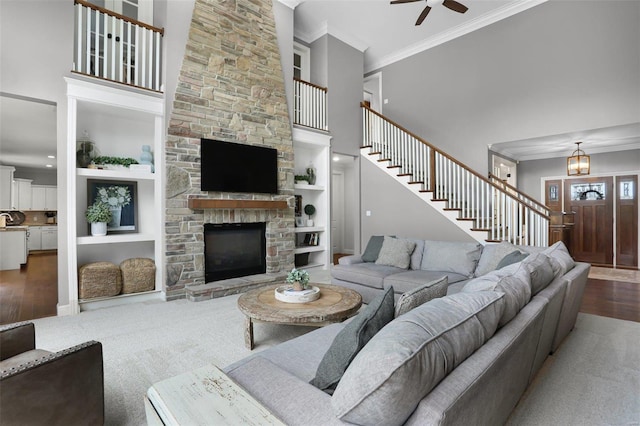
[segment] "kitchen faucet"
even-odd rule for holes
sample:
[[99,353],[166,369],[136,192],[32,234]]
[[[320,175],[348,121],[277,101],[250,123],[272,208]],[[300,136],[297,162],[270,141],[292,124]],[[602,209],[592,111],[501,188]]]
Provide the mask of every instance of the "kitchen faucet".
[[11,220],[13,220],[12,216],[8,213],[0,213],[0,228],[2,228],[6,227],[6,217],[7,217]]

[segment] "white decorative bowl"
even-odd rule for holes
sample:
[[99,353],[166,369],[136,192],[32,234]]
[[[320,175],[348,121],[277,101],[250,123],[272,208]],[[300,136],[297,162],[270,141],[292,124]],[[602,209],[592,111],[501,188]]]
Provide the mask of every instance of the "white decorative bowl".
[[320,294],[320,289],[316,286],[312,286],[306,290],[298,291],[293,290],[293,287],[289,285],[281,286],[275,289],[275,298],[280,301],[288,303],[306,303],[311,302],[319,298]]

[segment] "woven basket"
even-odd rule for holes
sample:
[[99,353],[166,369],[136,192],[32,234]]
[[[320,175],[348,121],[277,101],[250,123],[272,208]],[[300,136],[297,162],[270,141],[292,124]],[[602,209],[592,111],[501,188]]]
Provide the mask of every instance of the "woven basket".
[[132,259],[127,259],[120,263],[120,267],[123,280],[122,293],[124,294],[141,292],[154,290],[155,286],[155,274],[156,268],[153,260],[146,258],[130,258]]
[[120,294],[122,287],[122,280],[120,268],[116,265],[110,262],[96,262],[83,265],[79,268],[79,299],[87,299],[99,297],[110,297]]

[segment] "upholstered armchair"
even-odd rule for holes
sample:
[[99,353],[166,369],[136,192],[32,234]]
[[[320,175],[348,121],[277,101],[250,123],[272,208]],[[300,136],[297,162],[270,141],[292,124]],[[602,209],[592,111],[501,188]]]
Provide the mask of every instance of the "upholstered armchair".
[[55,353],[35,348],[35,329],[33,323],[17,323],[0,327],[0,424],[5,425],[99,425],[104,424],[104,396],[102,346],[100,342],[90,341]]

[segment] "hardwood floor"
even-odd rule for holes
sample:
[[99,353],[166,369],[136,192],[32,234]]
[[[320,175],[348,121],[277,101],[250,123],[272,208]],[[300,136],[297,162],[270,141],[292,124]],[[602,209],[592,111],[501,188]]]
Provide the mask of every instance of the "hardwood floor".
[[0,324],[4,324],[57,315],[57,253],[53,250],[29,254],[27,265],[18,270],[12,270],[0,271]]
[[[42,252],[34,254],[30,254],[27,265],[20,270],[0,271],[0,325],[15,322],[56,315],[57,295],[57,254],[53,252]],[[580,311],[585,313],[632,321],[640,322],[640,279],[634,279],[639,273],[629,278],[630,271],[608,270],[604,268],[598,268],[597,279],[590,278],[586,287]],[[344,254],[336,254],[333,259],[336,264],[339,257]],[[626,279],[629,281],[619,281],[614,278]],[[613,279],[603,279],[610,275]]]

